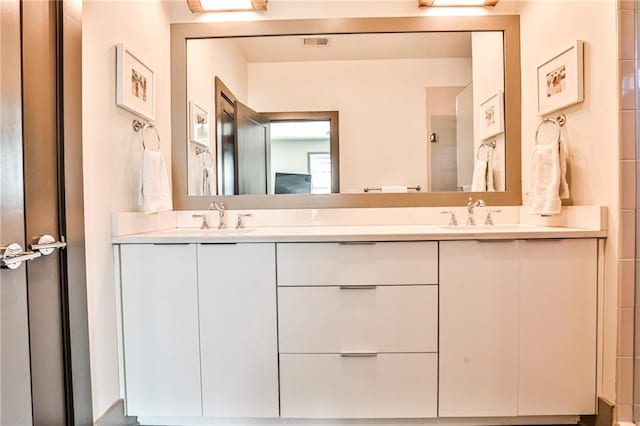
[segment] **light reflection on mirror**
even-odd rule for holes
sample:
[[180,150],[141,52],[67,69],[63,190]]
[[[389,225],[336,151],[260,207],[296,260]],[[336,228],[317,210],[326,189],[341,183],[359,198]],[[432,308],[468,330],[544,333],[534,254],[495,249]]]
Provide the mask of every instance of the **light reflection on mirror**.
[[[233,182],[217,193],[242,194],[242,180],[255,178],[246,170],[265,170],[268,175],[264,193],[328,193],[331,189],[332,173],[339,174],[339,193],[361,193],[367,188],[396,191],[405,187],[419,187],[424,191],[503,191],[505,187],[505,134],[500,132],[485,139],[481,104],[504,89],[503,34],[496,32],[461,32],[329,35],[312,39],[326,39],[326,43],[305,44],[304,36],[282,36],[187,40],[187,98],[209,112],[211,153],[215,159],[212,188],[221,190],[220,182]],[[312,121],[271,122],[269,130],[248,130],[255,136],[265,138],[261,143],[253,139],[252,153],[263,149],[264,157],[254,161],[267,162],[266,167],[243,166],[242,145],[247,139],[238,134],[253,120],[245,118],[243,126],[230,126],[236,116],[219,121],[214,83],[215,76],[222,81],[239,103],[246,105],[251,113],[335,111],[339,113],[339,170],[332,170],[332,152],[327,138],[319,138]],[[202,195],[202,162],[192,143],[188,143],[189,195]],[[299,134],[282,136],[283,128],[299,128]],[[221,143],[223,129],[226,143]]]

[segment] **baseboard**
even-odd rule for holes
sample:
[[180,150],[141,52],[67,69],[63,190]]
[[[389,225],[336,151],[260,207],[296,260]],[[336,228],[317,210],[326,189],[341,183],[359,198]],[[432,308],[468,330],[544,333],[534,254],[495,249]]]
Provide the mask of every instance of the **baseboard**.
[[136,417],[126,417],[124,413],[124,402],[122,399],[118,399],[101,417],[94,421],[94,426],[139,426],[139,424]]
[[581,416],[580,421],[580,426],[612,426],[614,421],[614,410],[615,406],[607,400],[603,398],[598,398],[598,408],[596,416]]

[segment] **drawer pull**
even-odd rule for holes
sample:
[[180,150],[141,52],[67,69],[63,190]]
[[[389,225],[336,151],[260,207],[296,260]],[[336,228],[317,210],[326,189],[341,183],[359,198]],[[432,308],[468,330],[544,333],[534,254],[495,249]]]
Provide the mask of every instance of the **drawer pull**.
[[487,243],[508,242],[512,242],[516,240],[513,238],[503,238],[501,239],[477,239],[476,241],[480,243]]
[[377,352],[344,352],[340,354],[341,357],[348,358],[354,358],[373,357],[377,357]]
[[374,241],[347,241],[343,242],[339,242],[339,245],[374,245],[377,243]]
[[340,290],[374,290],[378,287],[375,285],[343,285],[339,286]]

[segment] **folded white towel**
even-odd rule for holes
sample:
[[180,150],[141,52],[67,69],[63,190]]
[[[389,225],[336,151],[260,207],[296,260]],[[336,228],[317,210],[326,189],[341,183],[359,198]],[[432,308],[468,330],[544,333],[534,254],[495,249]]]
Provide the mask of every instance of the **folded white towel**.
[[549,144],[537,144],[533,151],[529,169],[528,195],[529,197],[529,213],[546,216],[560,214],[561,210],[561,199],[569,198],[569,190],[566,178],[567,165],[566,162],[566,155],[559,141],[559,139]]
[[381,188],[381,192],[384,193],[404,193],[408,192],[408,190],[407,186],[382,186]]
[[162,211],[172,210],[172,200],[168,176],[164,160],[160,152],[144,149],[142,157],[142,163],[140,173],[139,204],[143,205],[144,214],[154,213]]

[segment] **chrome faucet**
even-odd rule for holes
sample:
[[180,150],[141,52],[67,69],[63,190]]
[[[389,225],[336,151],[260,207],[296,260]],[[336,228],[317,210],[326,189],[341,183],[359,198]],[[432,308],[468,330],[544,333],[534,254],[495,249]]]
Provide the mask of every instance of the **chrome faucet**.
[[245,220],[243,220],[247,217],[251,217],[253,215],[251,214],[245,214],[239,213],[237,216],[236,230],[237,229],[244,229],[245,227]]
[[487,216],[485,221],[485,225],[490,225],[488,226],[494,225],[493,216],[492,218],[492,213],[499,213],[503,211],[499,209],[489,209],[487,213]]
[[474,201],[472,197],[469,197],[467,206],[468,214],[468,219],[466,225],[468,225],[475,226],[476,224],[474,216],[474,211],[475,207],[484,207],[485,203],[482,199],[478,199]]
[[219,220],[218,229],[226,229],[225,216],[225,210],[226,210],[223,202],[218,203],[214,201],[209,204],[208,209],[211,210],[216,210],[219,214]]
[[209,229],[210,227],[208,223],[207,216],[207,214],[193,214],[192,217],[195,218],[202,218],[202,223],[200,227],[200,229],[205,230]]

